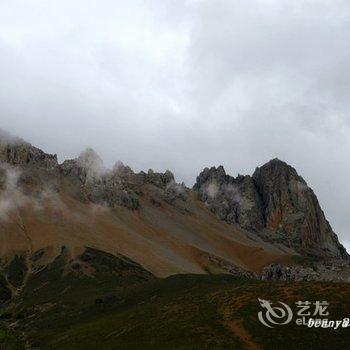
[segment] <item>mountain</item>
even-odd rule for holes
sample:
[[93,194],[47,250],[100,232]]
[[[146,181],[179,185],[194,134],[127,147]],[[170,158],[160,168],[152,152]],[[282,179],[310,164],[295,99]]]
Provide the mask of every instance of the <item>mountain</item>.
[[137,262],[156,275],[162,277],[178,273],[191,273],[224,272],[230,269],[242,269],[248,272],[257,272],[270,263],[288,261],[295,252],[287,247],[275,245],[242,231],[239,226],[230,225],[217,219],[197,197],[195,193],[181,184],[176,183],[172,172],[156,173],[152,171],[136,173],[119,161],[112,170],[104,169],[100,157],[91,149],[86,150],[77,158],[58,164],[56,156],[48,154],[20,140],[12,140],[2,143],[0,154],[2,169],[0,174],[2,193],[1,199],[2,215],[0,254],[5,262],[17,255],[33,256],[36,252],[44,250],[42,261],[49,263],[59,255],[63,246],[74,256],[75,252],[88,247],[114,254],[119,253]]
[[136,173],[119,161],[112,169],[106,169],[100,157],[91,149],[84,150],[78,158],[58,163],[57,156],[48,154],[24,141],[2,133],[0,144],[0,180],[1,198],[0,255],[3,261],[10,261],[16,255],[30,257],[43,250],[42,261],[51,262],[59,255],[63,247],[71,251],[72,259],[76,253],[88,247],[112,254],[121,254],[140,264],[155,275],[163,277],[178,273],[209,273],[244,271],[247,275],[261,272],[264,267],[274,263],[291,264],[294,255],[329,260],[347,261],[348,254],[332,230],[321,209],[314,193],[292,167],[279,160],[275,159],[257,169],[252,176],[239,176],[235,178],[227,174],[222,166],[202,170],[192,190],[176,182],[171,172],[159,173],[152,171]]
[[312,190],[294,168],[279,159],[274,159],[261,167],[257,168],[252,176],[239,176],[235,178],[227,174],[222,166],[210,169],[206,168],[198,177],[194,189],[200,199],[207,204],[211,211],[220,219],[230,223],[235,223],[247,230],[256,232],[261,236],[273,241],[282,243],[293,248],[301,254],[322,257],[330,257],[342,259],[348,259],[349,257],[345,249],[340,243],[321,209],[316,196]]
[[[253,175],[233,177],[227,174],[222,166],[203,169],[192,189],[176,182],[172,172],[157,173],[152,170],[136,173],[120,161],[111,169],[105,168],[102,160],[94,150],[88,148],[76,158],[59,163],[56,155],[48,154],[24,141],[1,132],[0,137],[0,347],[7,349],[53,348],[58,349],[124,349],[267,348],[280,348],[300,334],[299,327],[285,328],[282,336],[271,337],[257,320],[258,298],[273,298],[293,302],[312,291],[322,300],[334,301],[333,314],[341,317],[348,304],[349,283],[350,279],[349,256],[328,223],[313,192],[292,167],[276,158],[256,170]],[[328,337],[308,329],[297,344],[307,346],[330,344]],[[346,342],[343,330],[336,335],[337,344],[343,347]]]

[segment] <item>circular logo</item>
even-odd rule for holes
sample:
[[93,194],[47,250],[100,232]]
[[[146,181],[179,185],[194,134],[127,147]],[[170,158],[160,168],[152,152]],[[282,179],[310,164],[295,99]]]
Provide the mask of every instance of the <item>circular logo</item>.
[[260,322],[267,327],[271,328],[275,325],[284,325],[290,323],[293,317],[293,313],[290,307],[286,304],[282,302],[278,302],[279,306],[273,306],[271,302],[263,299],[258,299],[262,308],[266,310],[258,312],[258,317]]

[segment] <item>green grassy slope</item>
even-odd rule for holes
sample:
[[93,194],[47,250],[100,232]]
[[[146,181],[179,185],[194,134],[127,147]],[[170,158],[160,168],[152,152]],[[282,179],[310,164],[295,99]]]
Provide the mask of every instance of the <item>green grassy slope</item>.
[[286,302],[291,305],[298,300],[308,301],[325,300],[329,301],[330,318],[337,319],[350,316],[350,284],[312,283],[287,283],[238,279],[227,275],[179,275],[163,279],[155,279],[139,266],[127,261],[114,260],[109,256],[100,256],[94,253],[86,259],[96,268],[98,278],[77,274],[66,274],[63,262],[59,259],[53,264],[32,277],[27,286],[23,295],[7,307],[6,312],[13,322],[17,322],[16,330],[19,334],[26,333],[27,345],[34,349],[104,349],[298,349],[346,349],[350,342],[349,329],[308,329],[307,327],[290,324],[269,329],[259,323],[257,313],[261,310],[257,298]]

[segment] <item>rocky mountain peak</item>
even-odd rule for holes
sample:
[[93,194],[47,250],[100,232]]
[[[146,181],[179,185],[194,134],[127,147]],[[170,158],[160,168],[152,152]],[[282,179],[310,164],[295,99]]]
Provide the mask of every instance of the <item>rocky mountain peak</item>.
[[320,206],[317,198],[312,190],[294,168],[278,159],[274,159],[256,170],[253,175],[253,179],[256,187],[261,198],[262,206],[262,211],[265,223],[265,227],[269,230],[279,233],[287,239],[301,251],[315,255],[329,255],[339,258],[343,258],[347,257],[345,250],[340,244],[336,235],[333,231]]
[[228,222],[237,224],[246,229],[260,232],[262,237],[268,240],[273,240],[286,244],[304,254],[310,254],[315,256],[341,258],[348,258],[345,248],[341,245],[326,218],[313,191],[308,186],[305,181],[294,168],[285,162],[276,158],[257,168],[252,177],[240,175],[235,178],[227,174],[222,167],[205,168],[197,178],[194,188],[200,200],[206,203],[211,211],[220,219]]
[[257,168],[256,169],[253,175],[253,178],[257,178],[260,176],[266,177],[272,181],[274,179],[279,179],[279,181],[284,181],[282,180],[288,181],[293,179],[294,180],[306,184],[305,180],[297,173],[296,169],[291,166],[285,162],[276,158],[271,160],[262,166]]
[[213,167],[209,168],[207,167],[201,172],[197,178],[196,183],[194,187],[195,189],[199,189],[201,186],[209,181],[215,181],[219,183],[221,183],[225,181],[226,176],[226,172],[223,166],[221,165],[218,167]]

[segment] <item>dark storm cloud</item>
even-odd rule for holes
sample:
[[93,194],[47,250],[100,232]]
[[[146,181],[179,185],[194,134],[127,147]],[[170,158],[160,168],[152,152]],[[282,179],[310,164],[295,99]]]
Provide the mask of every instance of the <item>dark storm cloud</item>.
[[204,166],[223,164],[229,173],[251,173],[255,167],[276,156],[294,165],[314,189],[333,226],[343,241],[350,241],[348,206],[350,190],[346,182],[350,167],[348,154],[350,149],[350,100],[348,96],[350,81],[350,49],[349,43],[350,23],[350,5],[348,1],[228,1],[221,0],[211,1],[42,1],[30,2],[13,0],[0,2],[0,109],[1,127],[28,140],[49,152],[57,152],[60,159],[76,156],[84,147],[90,146],[97,150],[110,166],[119,158],[137,170],[151,168],[159,170],[172,169],[180,180],[185,180],[189,186]]

